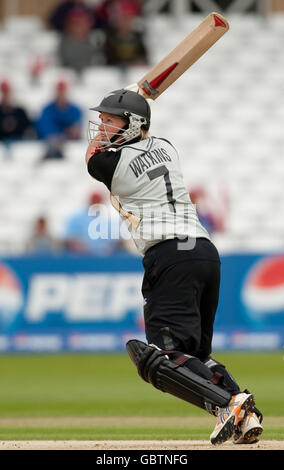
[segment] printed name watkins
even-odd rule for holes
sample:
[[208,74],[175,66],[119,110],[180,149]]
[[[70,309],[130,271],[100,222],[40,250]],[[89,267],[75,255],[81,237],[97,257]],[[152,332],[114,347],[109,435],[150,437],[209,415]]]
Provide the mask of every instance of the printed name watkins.
[[140,176],[148,169],[152,166],[164,162],[171,161],[171,157],[168,154],[164,148],[160,148],[150,151],[146,152],[143,154],[136,157],[132,161],[129,165],[131,169],[136,177]]

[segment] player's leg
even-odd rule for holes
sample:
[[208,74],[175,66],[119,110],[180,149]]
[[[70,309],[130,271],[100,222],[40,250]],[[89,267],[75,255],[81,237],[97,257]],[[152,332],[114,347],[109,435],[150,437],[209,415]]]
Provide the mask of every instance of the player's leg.
[[[220,374],[220,381],[232,395],[233,412],[238,407],[238,403],[248,395],[252,397],[247,390],[242,393],[238,384],[234,378],[225,366],[211,356],[211,348],[215,315],[218,303],[219,291],[219,266],[216,264],[212,266],[212,272],[210,273],[201,298],[200,308],[201,320],[201,335],[200,350],[197,355],[210,370],[216,374]],[[262,431],[261,420],[262,422],[262,416],[258,409],[254,407],[254,399],[246,399],[246,403],[251,404],[246,409],[243,403],[243,410],[235,418],[234,428],[235,432],[234,437],[234,444],[258,442],[258,437]],[[217,443],[222,438],[226,424],[224,417],[228,416],[228,409],[220,409],[216,425],[211,435],[211,441]]]
[[162,351],[154,345],[148,345],[141,341],[133,339],[127,342],[126,348],[131,359],[137,368],[138,373],[142,379],[151,384],[156,388],[164,392],[169,393],[192,404],[210,412],[216,407],[222,407],[227,406],[230,402],[231,398],[230,394],[214,384],[214,379],[213,381],[206,379],[191,371],[188,367],[184,367],[181,363],[177,363],[169,358],[168,351]]
[[176,264],[164,265],[165,261],[157,253],[156,257],[152,254],[145,257],[143,261],[145,272],[142,287],[142,292],[144,300],[144,308],[145,330],[146,336],[148,343],[156,344],[160,349],[178,350],[192,354],[199,349],[201,330],[199,308],[198,304],[199,300],[198,287],[193,265],[189,266],[189,262],[183,262]]
[[[200,398],[190,397],[192,403],[202,407],[213,414],[222,411],[222,426],[218,427],[217,435],[212,436],[212,443],[221,443],[233,434],[236,418],[239,413],[245,413],[244,409],[251,406],[250,394],[239,394],[237,404],[234,397],[231,407],[232,393],[239,393],[239,388],[225,382],[222,373],[217,370],[212,370],[194,355],[200,351],[201,337],[201,325],[200,304],[204,287],[216,273],[218,263],[208,261],[190,260],[190,262],[181,262],[168,266],[162,266],[163,256],[152,255],[144,261],[145,273],[142,290],[145,301],[145,322],[146,336],[149,343],[153,343],[161,349],[166,350],[169,359],[175,363],[184,366],[179,372],[188,376],[185,369],[190,370],[190,375],[195,374],[198,378],[214,384],[218,389],[214,400],[208,400],[207,391],[203,390]],[[207,333],[209,347],[203,344],[203,353],[206,354],[211,351],[211,345],[213,326],[210,321],[209,329]],[[218,399],[219,388],[223,394],[228,400],[221,405]],[[219,286],[219,279],[216,280],[213,291],[215,296]],[[216,308],[218,302],[215,297],[215,303],[212,319],[214,320]],[[180,396],[180,390],[171,391],[176,396]],[[230,412],[225,414],[223,408]],[[169,374],[169,366],[165,371]],[[176,380],[182,380],[179,375]],[[201,397],[205,394],[206,400]],[[175,351],[173,354],[168,351]]]
[[[260,411],[256,408],[253,399],[250,403],[252,406],[244,413],[240,413],[235,421],[234,434],[233,440],[235,444],[249,444],[257,442],[264,428],[261,425],[263,417]],[[203,362],[210,368],[212,372],[220,374],[222,378],[223,383],[227,384],[227,389],[231,391],[232,396],[239,397],[243,396],[236,381],[224,365],[214,359],[214,358],[210,357]],[[222,434],[223,423],[220,424],[219,415],[217,421],[214,431],[211,435],[211,439],[219,439]],[[250,394],[249,390],[244,390],[244,394]],[[224,410],[222,410],[223,415],[224,417]]]
[[[204,286],[214,263],[192,259],[165,267],[161,266],[160,258],[153,256],[144,261],[145,273],[142,290],[145,301],[145,326],[147,340],[163,350],[162,354],[166,355],[169,362],[162,362],[162,358],[157,358],[157,351],[150,350],[136,343],[128,344],[128,351],[140,374],[144,379],[162,390],[172,394],[206,410],[210,413],[216,415],[217,411],[224,408],[228,409],[232,400],[232,395],[226,383],[223,382],[221,373],[210,370],[195,354],[200,350],[201,329],[200,312],[200,301]],[[243,394],[239,406],[232,405],[226,422],[218,434],[216,442],[222,442],[231,436],[234,430],[235,414],[241,412],[243,407],[248,406],[249,395]],[[149,355],[145,365],[145,356]]]
[[149,262],[143,263],[146,269],[142,287],[142,291],[145,301],[144,310],[146,338],[149,344],[154,344],[162,350],[176,351],[168,354],[171,360],[178,361],[180,356],[184,357],[184,353],[188,354],[185,366],[203,378],[209,380],[215,375],[214,380],[217,381],[217,375],[213,372],[197,358],[195,354],[199,348],[201,332],[199,304],[200,300],[203,273],[202,262],[196,260],[181,262],[162,268],[157,258],[152,264],[153,258]]
[[[253,403],[253,399],[252,394],[240,393],[232,397],[230,393],[225,390],[214,383],[214,380],[206,379],[195,373],[189,368],[185,366],[180,362],[173,361],[169,357],[168,351],[162,351],[154,345],[147,345],[146,343],[136,340],[129,340],[126,346],[129,355],[136,367],[141,378],[163,392],[169,393],[209,412],[218,415],[221,423],[218,429],[210,437],[212,444],[219,444],[225,441],[231,437],[235,428],[235,423],[239,415],[243,416],[252,409]],[[189,356],[185,356],[186,362]]]
[[223,364],[211,357],[214,323],[219,300],[220,276],[220,264],[218,263],[208,261],[207,263],[203,263],[204,277],[204,284],[201,296],[200,303],[201,334],[200,339],[200,346],[196,356],[214,373],[220,375],[220,381],[230,392],[233,395],[240,393],[240,388],[237,382]]
[[[163,269],[159,269],[159,261],[153,257],[145,263],[146,270],[142,287],[145,304],[144,308],[146,337],[149,344],[154,344],[163,350],[177,351],[169,355],[171,359],[178,361],[179,356],[183,357],[185,353],[189,355],[188,359],[184,365],[193,372],[208,380],[214,379],[217,384],[232,394],[240,392],[239,388],[233,379],[224,381],[224,375],[229,376],[224,366],[215,361],[214,366],[204,363],[211,351],[214,318],[218,302],[220,271],[218,262],[194,260],[187,262],[181,262]],[[205,286],[208,297],[207,304],[203,301]],[[206,316],[201,314],[201,307],[208,312]]]
[[[193,352],[197,357],[190,357],[183,365],[202,377],[207,377],[223,390],[230,393],[231,397],[230,401],[225,407],[213,406],[211,412],[217,416],[217,423],[210,437],[212,443],[217,444],[221,443],[228,439],[233,433],[235,428],[248,414],[254,405],[253,396],[246,392],[241,392],[239,386],[236,381],[226,369],[224,365],[208,356],[211,352],[214,320],[218,302],[220,278],[220,263],[207,260],[199,261],[194,260],[191,264],[190,276],[188,282],[188,287],[192,286],[192,279],[194,279],[194,285],[195,299],[190,302],[194,310],[198,314],[200,321],[200,339],[198,351],[189,351],[187,344],[183,344],[184,349],[187,353]],[[191,324],[191,312],[188,308],[188,322],[182,321],[185,328],[185,336],[190,338]],[[174,360],[181,360],[176,353]],[[208,412],[211,405],[207,403]]]

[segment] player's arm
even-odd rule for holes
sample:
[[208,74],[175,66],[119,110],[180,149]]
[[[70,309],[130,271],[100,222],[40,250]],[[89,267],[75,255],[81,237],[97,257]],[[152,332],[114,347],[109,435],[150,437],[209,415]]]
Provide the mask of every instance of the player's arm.
[[86,154],[85,157],[86,164],[88,165],[88,163],[91,157],[95,154],[103,151],[103,148],[100,141],[100,134],[98,133],[95,138],[95,139],[90,142],[87,148]]
[[105,184],[110,191],[111,189],[111,184],[114,172],[119,161],[120,157],[120,151],[104,150],[98,147],[94,147],[89,150],[89,154],[86,158],[88,173],[95,179]]

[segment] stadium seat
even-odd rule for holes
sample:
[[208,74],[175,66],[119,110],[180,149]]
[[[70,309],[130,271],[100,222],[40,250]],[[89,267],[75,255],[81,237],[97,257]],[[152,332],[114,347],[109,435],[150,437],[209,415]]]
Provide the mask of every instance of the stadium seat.
[[56,62],[55,59],[57,56],[58,48],[59,44],[60,36],[56,31],[41,31],[33,35],[33,39],[32,50],[34,54],[46,59],[48,60],[50,66],[50,61],[53,65]]
[[64,145],[64,154],[66,162],[70,163],[71,164],[77,165],[80,167],[85,168],[85,155],[88,144],[87,140],[81,140],[79,141],[67,141]]
[[38,16],[34,15],[12,15],[6,17],[3,22],[4,30],[15,36],[29,35],[29,36],[42,30],[44,30],[44,25],[42,21]]
[[22,197],[18,200],[12,200],[7,203],[5,207],[5,210],[1,212],[2,217],[3,217],[11,223],[15,222],[19,224],[19,226],[25,225],[28,226],[33,223],[36,218],[41,215],[44,209],[44,206],[41,201],[37,198],[38,194],[34,193],[33,197],[25,198],[25,194],[22,194]]
[[76,167],[67,164],[64,159],[62,160],[47,160],[43,162],[37,170],[37,175],[39,180],[51,185],[54,184],[70,184],[74,176],[74,179],[78,173]]
[[45,145],[41,142],[37,141],[23,141],[19,142],[16,142],[11,145],[9,153],[12,160],[16,165],[21,166],[33,165],[41,160],[44,154],[45,149]]
[[0,53],[1,57],[5,59],[7,62],[9,58],[9,62],[11,63],[11,59],[13,58],[13,54],[17,52],[21,46],[21,41],[18,37],[13,35],[9,32],[6,32],[2,30],[0,30]]
[[96,66],[92,67],[89,67],[83,70],[81,80],[82,85],[87,87],[88,89],[92,90],[99,95],[104,94],[108,92],[121,87],[126,86],[124,75],[117,67],[111,67]]
[[75,71],[70,68],[58,66],[54,66],[46,68],[41,74],[39,78],[39,83],[42,88],[46,88],[49,92],[49,93],[53,93],[54,88],[56,84],[59,80],[65,80],[71,85],[76,84],[77,78]]

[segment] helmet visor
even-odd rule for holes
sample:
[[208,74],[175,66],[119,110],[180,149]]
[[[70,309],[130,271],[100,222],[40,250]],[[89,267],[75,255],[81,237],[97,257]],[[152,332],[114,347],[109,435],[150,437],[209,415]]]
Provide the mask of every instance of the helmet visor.
[[110,126],[98,121],[88,121],[87,137],[89,143],[95,141],[100,143],[102,147],[106,148],[111,146],[114,142],[114,140],[116,144],[122,144],[124,141],[123,137],[123,133],[124,129],[120,127],[114,126],[115,125]]

